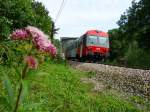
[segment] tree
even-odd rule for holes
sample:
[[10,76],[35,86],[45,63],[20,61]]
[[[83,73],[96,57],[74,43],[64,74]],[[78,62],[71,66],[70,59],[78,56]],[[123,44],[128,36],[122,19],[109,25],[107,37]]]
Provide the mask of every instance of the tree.
[[29,24],[31,24],[34,18],[33,16],[31,4],[32,1],[30,0],[25,0],[27,1],[21,0],[0,0],[0,37],[1,39],[5,39],[9,36],[10,32],[12,32],[14,29],[23,27]]
[[43,4],[39,2],[31,0],[0,0],[0,39],[2,40],[7,39],[10,33],[16,29],[28,26],[29,25],[35,26],[39,28],[45,32],[45,33],[50,34],[52,21],[50,16],[47,14],[49,14],[47,10]]
[[33,1],[32,3],[32,7],[33,11],[35,14],[35,21],[34,25],[40,28],[46,33],[49,35],[50,35],[52,27],[52,21],[50,15],[49,17],[49,12],[48,11],[42,3],[37,1]]
[[[111,35],[110,41],[111,39],[111,48],[112,54],[116,54],[114,55],[114,59],[118,60],[118,58],[123,58],[126,59],[124,60],[133,64],[137,64],[138,66],[143,66],[142,63],[143,62],[147,62],[148,58],[144,58],[146,57],[150,57],[150,43],[149,45],[150,39],[149,37],[150,33],[150,1],[148,0],[140,0],[139,2],[135,2],[135,0],[132,1],[132,6],[125,12],[121,15],[120,20],[116,23],[120,26],[119,27],[118,29],[109,30],[109,34]],[[133,57],[137,57],[136,58],[134,61],[133,58]],[[150,63],[147,63],[147,65],[150,66]],[[132,61],[133,60],[134,62],[130,62]],[[134,51],[136,50],[137,52]],[[140,60],[137,60],[138,59]],[[141,60],[143,61],[140,61]]]
[[129,42],[129,39],[132,44],[132,41],[136,40],[141,47],[145,49],[149,49],[150,48],[150,44],[149,46],[148,41],[150,41],[149,35],[150,33],[150,10],[149,12],[150,6],[150,1],[146,0],[142,0],[138,2],[138,3],[134,1],[132,2],[132,6],[123,14],[118,22],[117,22],[119,26],[119,30],[121,31],[123,35],[122,35],[127,42],[126,44],[129,44],[128,40]]

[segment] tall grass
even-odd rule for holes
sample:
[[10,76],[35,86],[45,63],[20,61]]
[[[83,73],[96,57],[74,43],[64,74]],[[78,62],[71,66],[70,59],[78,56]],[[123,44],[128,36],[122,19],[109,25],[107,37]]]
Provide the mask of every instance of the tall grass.
[[[89,76],[89,74],[83,72],[79,72],[74,70],[69,67],[62,64],[45,63],[36,71],[30,71],[23,84],[30,85],[24,87],[30,87],[28,88],[24,88],[24,92],[25,96],[22,104],[19,108],[19,112],[138,112],[139,110],[135,108],[132,104],[122,99],[115,95],[109,94],[107,93],[109,92],[102,92],[100,93],[92,92],[91,89],[93,86],[89,84],[83,84],[80,80],[81,77]],[[5,94],[6,88],[0,88],[1,90],[0,97],[3,98],[2,97],[7,99],[8,96]],[[2,83],[2,75],[0,71],[0,77],[1,83],[0,83],[2,87],[4,86]],[[15,76],[12,76],[12,74],[7,75],[12,79],[15,80]],[[4,107],[1,104],[4,103],[2,99],[1,98],[0,103],[0,108]],[[1,70],[4,69],[2,68],[4,67],[0,66]],[[7,107],[7,103],[5,106],[6,107]],[[9,70],[8,68],[7,71]]]

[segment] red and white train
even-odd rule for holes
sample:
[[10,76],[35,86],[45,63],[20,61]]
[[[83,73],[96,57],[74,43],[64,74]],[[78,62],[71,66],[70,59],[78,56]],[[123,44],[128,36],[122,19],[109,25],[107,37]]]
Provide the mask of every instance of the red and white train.
[[93,61],[104,59],[108,57],[109,55],[110,48],[109,47],[109,37],[108,33],[102,31],[94,30],[90,30],[88,31],[79,38],[64,38],[66,37],[61,38],[62,46],[62,50],[66,58],[69,59],[71,58],[83,60],[93,60]]

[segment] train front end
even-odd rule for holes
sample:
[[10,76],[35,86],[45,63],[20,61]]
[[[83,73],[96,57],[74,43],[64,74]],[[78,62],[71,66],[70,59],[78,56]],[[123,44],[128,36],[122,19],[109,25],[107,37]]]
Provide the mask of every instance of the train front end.
[[98,60],[107,58],[109,55],[110,48],[109,47],[109,37],[107,33],[101,31],[97,31],[95,30],[93,31],[89,31],[87,32],[86,41],[86,55],[89,60],[91,59],[94,60]]

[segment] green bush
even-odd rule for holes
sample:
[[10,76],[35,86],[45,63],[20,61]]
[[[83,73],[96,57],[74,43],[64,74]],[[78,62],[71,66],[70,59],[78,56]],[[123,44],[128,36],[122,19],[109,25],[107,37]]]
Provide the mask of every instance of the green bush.
[[3,39],[8,39],[9,34],[16,29],[22,28],[28,26],[28,25],[35,26],[36,26],[42,30],[49,35],[51,30],[51,25],[52,21],[50,16],[49,15],[47,10],[44,5],[40,2],[39,2],[32,0],[25,0],[27,1],[21,0],[0,0],[0,41],[5,40]]
[[150,53],[148,50],[147,52],[143,50],[140,48],[139,47],[136,41],[134,41],[132,45],[131,43],[128,48],[126,53],[125,54],[125,61],[126,61],[128,66],[131,67],[146,68],[150,67]]

